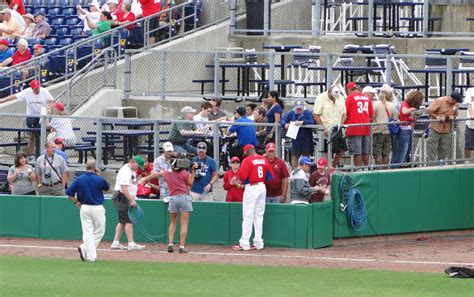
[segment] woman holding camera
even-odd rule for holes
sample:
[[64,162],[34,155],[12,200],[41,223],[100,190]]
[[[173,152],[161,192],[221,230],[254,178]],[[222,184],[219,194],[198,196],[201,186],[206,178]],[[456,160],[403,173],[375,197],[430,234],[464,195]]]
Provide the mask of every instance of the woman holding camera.
[[14,160],[14,164],[9,170],[7,177],[8,182],[12,185],[12,195],[36,195],[35,188],[34,179],[35,181],[35,175],[31,166],[27,164],[27,160],[26,155],[22,152],[18,152],[15,156]]
[[179,253],[187,253],[188,251],[185,247],[185,242],[187,237],[189,217],[191,211],[193,211],[191,194],[189,190],[194,182],[195,172],[197,167],[197,163],[194,163],[190,174],[185,166],[181,166],[178,163],[181,159],[173,159],[172,164],[172,170],[163,172],[164,181],[167,183],[170,197],[169,206],[170,217],[169,232],[169,239],[168,252],[174,252],[173,242],[176,229],[178,213],[181,215],[180,224],[180,242]]

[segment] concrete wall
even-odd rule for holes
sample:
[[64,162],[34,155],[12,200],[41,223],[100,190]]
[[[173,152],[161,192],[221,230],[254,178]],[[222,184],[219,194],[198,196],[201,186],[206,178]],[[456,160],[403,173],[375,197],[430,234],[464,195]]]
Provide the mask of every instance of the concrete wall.
[[121,97],[122,93],[121,90],[115,89],[102,89],[89,99],[89,101],[79,108],[73,115],[77,116],[100,117],[104,115],[104,111],[106,107],[115,106],[122,106],[122,102]]

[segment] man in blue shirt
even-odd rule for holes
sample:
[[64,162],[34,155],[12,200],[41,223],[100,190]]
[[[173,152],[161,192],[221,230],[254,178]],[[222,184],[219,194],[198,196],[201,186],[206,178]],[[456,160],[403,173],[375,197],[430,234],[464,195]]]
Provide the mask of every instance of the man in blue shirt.
[[[314,153],[313,134],[313,128],[304,128],[300,127],[296,139],[292,139],[292,168],[296,168],[298,165],[298,161],[301,155],[305,156],[309,156]],[[307,125],[313,125],[315,124],[312,112],[306,109],[303,101],[298,99],[295,103],[295,107],[284,115],[281,121],[281,126],[287,130],[291,122],[294,122],[296,126]]]
[[9,48],[9,44],[7,39],[0,39],[0,63],[4,62],[7,58],[9,58],[13,55],[13,51]]
[[[104,200],[103,191],[107,191],[110,187],[106,180],[97,174],[95,160],[89,160],[86,164],[86,173],[78,177],[67,190],[66,193],[71,201],[80,209],[80,216],[83,233],[83,243],[77,248],[82,261],[95,262],[97,257],[96,249],[100,242],[105,232],[105,209],[103,206]],[[77,193],[77,199],[75,197]]]
[[192,164],[197,163],[198,167],[195,171],[195,179],[193,184],[191,188],[191,195],[194,201],[214,201],[213,192],[213,186],[217,181],[218,178],[217,165],[214,159],[206,155],[207,151],[207,144],[204,142],[199,142],[197,146],[197,156],[192,159]]
[[[234,125],[229,128],[228,133],[229,135],[235,132],[237,133],[238,143],[238,149],[231,149],[230,152],[231,157],[236,156],[241,159],[242,155],[243,147],[248,144],[255,146],[257,146],[257,140],[256,129],[254,125]],[[234,114],[236,119],[235,122],[238,123],[252,123],[254,122],[246,117],[246,109],[243,107],[239,107],[235,109]]]

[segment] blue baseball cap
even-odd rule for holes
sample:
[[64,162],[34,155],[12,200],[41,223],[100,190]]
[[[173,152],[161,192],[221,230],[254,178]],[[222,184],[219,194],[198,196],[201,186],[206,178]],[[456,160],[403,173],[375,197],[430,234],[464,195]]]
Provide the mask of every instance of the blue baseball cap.
[[314,165],[314,164],[309,157],[306,157],[304,156],[300,158],[299,163],[301,165],[307,165],[311,166]]

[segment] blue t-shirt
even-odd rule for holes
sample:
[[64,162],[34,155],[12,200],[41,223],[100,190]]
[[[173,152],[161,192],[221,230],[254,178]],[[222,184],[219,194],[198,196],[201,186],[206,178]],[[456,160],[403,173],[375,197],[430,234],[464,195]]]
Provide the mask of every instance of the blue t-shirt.
[[11,48],[9,48],[4,52],[0,51],[0,63],[4,62],[7,58],[10,58],[13,54],[13,52]]
[[[267,123],[271,123],[271,124],[275,123],[275,114],[277,113],[281,115],[282,113],[282,109],[280,105],[281,104],[275,104],[267,111],[266,115],[266,119]],[[270,133],[273,127],[269,126],[267,128],[267,133]]]
[[67,196],[73,196],[77,194],[77,198],[82,204],[93,205],[102,205],[104,201],[103,191],[108,191],[110,186],[107,182],[102,176],[98,176],[92,172],[86,172],[86,173],[76,178],[66,191]]
[[[251,144],[255,146],[257,145],[256,130],[255,126],[245,125],[234,125],[229,128],[229,132],[232,133],[237,132],[237,134],[239,146],[244,146],[248,144]],[[254,122],[246,117],[242,117],[234,121],[237,122],[247,122],[252,123]]]
[[201,169],[196,170],[194,183],[191,188],[191,191],[195,193],[201,194],[204,192],[204,188],[209,184],[212,178],[213,173],[217,170],[217,164],[213,159],[208,156],[204,159],[200,159],[197,157],[192,158],[192,165],[196,162],[201,165]]

